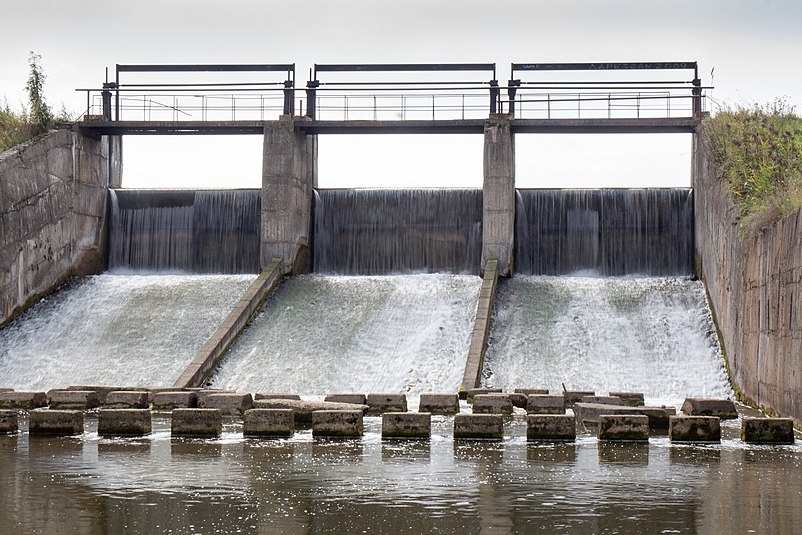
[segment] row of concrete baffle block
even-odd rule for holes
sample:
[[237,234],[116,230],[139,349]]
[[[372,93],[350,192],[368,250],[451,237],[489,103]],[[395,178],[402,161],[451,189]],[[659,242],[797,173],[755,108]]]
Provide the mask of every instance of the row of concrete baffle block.
[[[462,393],[472,408],[470,413],[461,413],[458,394],[421,394],[418,412],[408,412],[406,395],[390,393],[356,394],[331,394],[322,401],[302,400],[298,394],[255,394],[205,389],[183,389],[117,390],[112,387],[72,387],[48,392],[28,392],[0,391],[0,432],[16,432],[18,428],[17,410],[29,409],[29,434],[69,435],[84,433],[84,410],[98,409],[98,434],[102,436],[135,436],[151,433],[151,410],[171,411],[171,433],[176,436],[216,436],[222,434],[223,416],[235,416],[243,419],[243,435],[259,437],[291,437],[297,428],[311,426],[313,437],[358,437],[364,433],[363,416],[381,414],[383,438],[430,438],[432,414],[453,415],[453,435],[455,439],[503,439],[505,420],[517,408],[527,411],[527,439],[535,441],[570,441],[576,438],[577,430],[595,430],[600,441],[647,441],[651,434],[667,434],[673,442],[717,442],[721,440],[720,420],[738,417],[734,403],[729,400],[687,398],[678,416],[674,407],[646,407],[641,393],[612,392],[604,397],[588,391],[568,391],[553,396],[543,389],[517,389],[512,393],[504,393],[499,389],[474,389]],[[791,419],[743,417],[741,429],[741,440],[752,443],[786,444],[795,442]]]

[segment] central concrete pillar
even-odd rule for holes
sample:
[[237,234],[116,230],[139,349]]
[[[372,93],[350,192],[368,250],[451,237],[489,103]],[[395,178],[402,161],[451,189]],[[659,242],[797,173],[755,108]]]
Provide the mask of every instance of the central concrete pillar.
[[492,114],[485,124],[484,133],[484,164],[482,265],[492,258],[498,259],[498,275],[509,276],[513,273],[515,206],[515,165],[514,140],[510,126],[510,114]]
[[280,120],[266,123],[264,137],[261,219],[261,234],[260,261],[263,268],[268,265],[272,258],[278,256],[283,258],[282,272],[295,274],[308,272],[311,268],[312,208],[314,189],[317,185],[317,136],[308,136],[295,130],[294,121],[304,119],[282,116]]

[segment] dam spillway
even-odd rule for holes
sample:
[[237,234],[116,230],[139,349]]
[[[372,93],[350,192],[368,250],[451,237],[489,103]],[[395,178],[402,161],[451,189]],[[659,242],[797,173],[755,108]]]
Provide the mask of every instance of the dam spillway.
[[3,371],[3,386],[24,390],[44,390],[78,384],[170,386],[228,312],[254,277],[246,275],[119,275],[107,273],[82,279],[44,299],[0,331],[0,367]]
[[110,232],[108,262],[110,269],[122,269],[164,271],[168,270],[198,273],[257,273],[259,269],[260,219],[261,194],[260,190],[110,190],[111,202]]
[[350,189],[346,190],[317,190],[314,207],[314,271],[319,273],[361,275],[420,272],[477,273],[481,262],[482,218],[482,191],[477,189]]
[[681,278],[613,277],[547,277],[519,276],[503,282],[498,288],[494,321],[484,368],[484,383],[489,386],[509,388],[524,383],[561,393],[563,383],[570,390],[639,391],[649,399],[675,405],[687,397],[731,398],[732,394],[702,283]]
[[286,281],[228,352],[212,381],[213,387],[259,391],[286,391],[320,395],[336,392],[395,392],[456,391],[460,383],[481,280],[476,276],[419,274],[399,276],[338,276],[304,275]]

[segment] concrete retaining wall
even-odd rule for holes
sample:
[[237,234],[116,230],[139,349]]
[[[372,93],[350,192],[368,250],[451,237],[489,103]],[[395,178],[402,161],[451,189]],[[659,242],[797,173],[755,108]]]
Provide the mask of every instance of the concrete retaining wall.
[[80,276],[101,271],[105,263],[105,225],[109,166],[107,141],[103,138],[94,139],[66,130],[58,130],[0,154],[0,301],[2,305],[2,325],[40,296],[48,293],[69,276]]
[[695,219],[698,272],[704,278],[734,385],[744,399],[777,414],[792,417],[798,425],[802,423],[802,210],[753,235],[744,238],[738,229],[739,211],[725,185],[718,178],[702,133],[694,135],[693,179],[695,191]]

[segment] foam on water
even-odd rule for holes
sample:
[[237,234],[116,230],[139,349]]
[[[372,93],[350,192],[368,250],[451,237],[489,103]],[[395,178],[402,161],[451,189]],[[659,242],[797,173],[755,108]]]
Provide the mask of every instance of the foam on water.
[[229,351],[213,380],[215,387],[257,392],[286,391],[315,395],[337,392],[395,392],[456,391],[462,378],[480,283],[480,277],[434,274],[400,276],[300,276],[286,281],[266,304],[264,309]]
[[0,367],[3,387],[39,390],[78,384],[162,386],[171,385],[229,312],[254,277],[249,275],[135,275],[105,274],[86,278],[41,301],[21,317],[0,331]]
[[507,388],[520,387],[547,387],[553,392],[562,392],[562,382],[570,389],[588,389],[603,393],[610,391],[640,391],[653,402],[679,403],[686,397],[731,397],[732,394],[702,284],[682,278],[634,278],[546,277],[519,276],[502,282],[498,290],[494,319],[485,365],[483,382],[487,385]]

